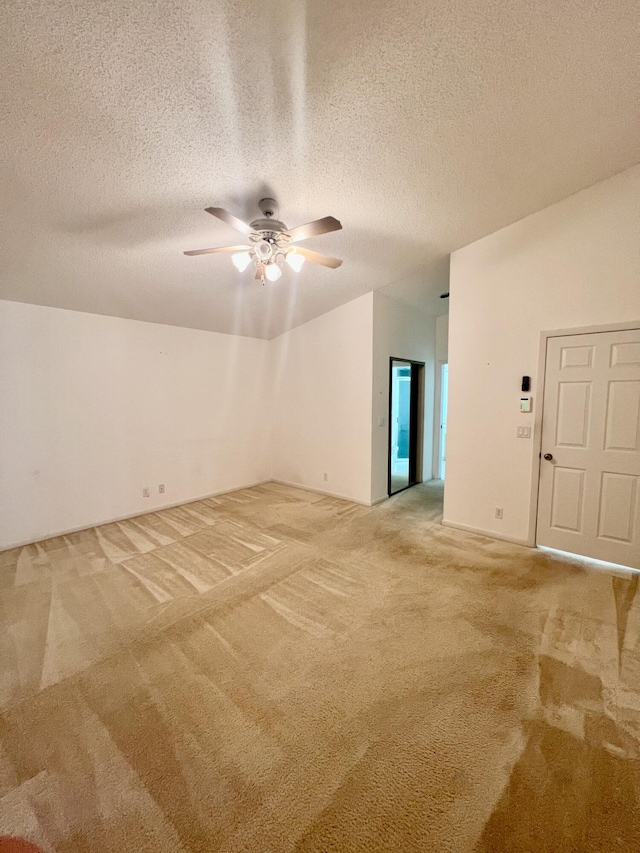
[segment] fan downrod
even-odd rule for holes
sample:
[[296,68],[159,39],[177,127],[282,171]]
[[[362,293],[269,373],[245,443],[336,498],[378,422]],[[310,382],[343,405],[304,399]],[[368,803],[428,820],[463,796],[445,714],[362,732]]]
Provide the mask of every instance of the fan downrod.
[[264,198],[260,200],[258,205],[261,212],[266,218],[273,218],[277,219],[279,210],[277,203],[273,198]]

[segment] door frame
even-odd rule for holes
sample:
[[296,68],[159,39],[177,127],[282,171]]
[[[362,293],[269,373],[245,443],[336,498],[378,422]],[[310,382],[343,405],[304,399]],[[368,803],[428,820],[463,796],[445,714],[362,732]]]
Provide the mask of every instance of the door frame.
[[[387,452],[388,459],[387,470],[387,497],[393,496],[423,481],[424,427],[424,398],[425,362],[391,356],[389,360],[389,390]],[[393,365],[395,361],[411,366],[412,370],[410,389],[410,439],[409,462],[409,481],[408,485],[392,493],[391,488],[391,480],[392,458],[391,449],[392,427],[393,383]],[[413,367],[419,368],[417,383],[413,382]],[[415,452],[412,459],[411,449],[415,440]],[[411,479],[412,467],[414,467],[415,480]]]
[[531,488],[529,523],[529,536],[524,544],[535,547],[537,543],[537,529],[539,502],[539,493],[542,447],[542,429],[544,413],[544,396],[545,388],[547,343],[549,338],[568,336],[575,336],[610,332],[640,330],[640,320],[542,331],[540,335],[537,382],[538,388],[531,391],[537,396],[538,404],[534,406],[533,449]]
[[448,364],[448,359],[439,359],[436,365],[436,383],[434,399],[434,453],[432,478],[443,482],[445,479],[440,477],[440,468],[442,453],[442,396],[443,386],[442,379],[443,367]]

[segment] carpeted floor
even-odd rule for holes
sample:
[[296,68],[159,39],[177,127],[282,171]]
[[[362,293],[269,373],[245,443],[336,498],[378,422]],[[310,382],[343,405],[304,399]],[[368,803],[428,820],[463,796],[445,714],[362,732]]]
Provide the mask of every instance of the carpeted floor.
[[420,485],[372,509],[272,484],[1,553],[0,833],[24,835],[48,851],[93,853],[189,851],[339,853],[468,851],[472,853],[589,853],[640,850],[640,605],[637,574],[590,571],[531,550],[440,527],[440,484]]

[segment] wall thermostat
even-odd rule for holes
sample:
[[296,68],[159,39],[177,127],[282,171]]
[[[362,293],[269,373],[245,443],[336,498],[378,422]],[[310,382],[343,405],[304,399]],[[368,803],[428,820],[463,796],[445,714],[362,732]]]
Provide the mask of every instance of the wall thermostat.
[[532,396],[520,397],[520,411],[523,413],[530,413],[532,409]]

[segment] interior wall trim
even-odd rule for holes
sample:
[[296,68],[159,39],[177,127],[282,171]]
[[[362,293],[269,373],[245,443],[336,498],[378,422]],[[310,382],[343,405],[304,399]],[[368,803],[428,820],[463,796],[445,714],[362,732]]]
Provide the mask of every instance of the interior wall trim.
[[353,497],[338,493],[290,481],[274,478],[269,482],[271,482],[320,494],[330,497],[369,507],[386,499],[386,497],[373,502],[360,500]]
[[388,495],[384,495],[375,499],[371,499],[370,506],[375,506],[380,504],[390,499]]
[[533,542],[529,540],[503,535],[491,530],[487,530],[460,523],[449,521],[443,518],[442,523],[443,526],[457,529],[467,532],[488,537],[533,549],[535,546]]
[[167,509],[187,505],[194,502],[223,495],[269,483],[274,481],[269,478],[234,487],[230,489],[221,490],[175,502],[167,503],[158,506],[154,506],[143,512],[137,512],[118,516],[83,525],[48,533],[36,539],[31,539],[2,545],[0,552],[44,541],[58,536],[62,536],[121,521],[132,519]]

